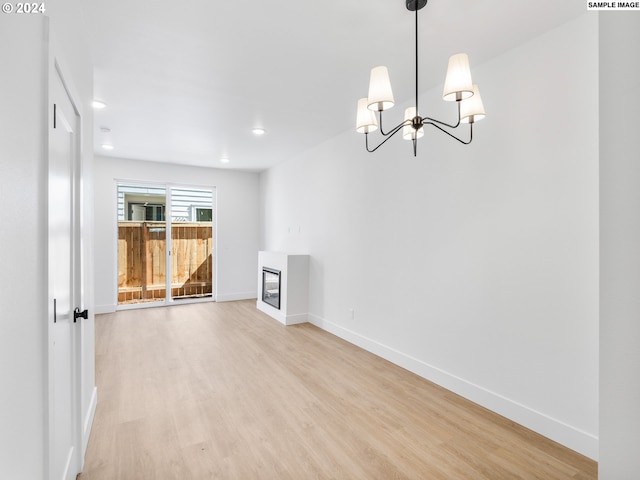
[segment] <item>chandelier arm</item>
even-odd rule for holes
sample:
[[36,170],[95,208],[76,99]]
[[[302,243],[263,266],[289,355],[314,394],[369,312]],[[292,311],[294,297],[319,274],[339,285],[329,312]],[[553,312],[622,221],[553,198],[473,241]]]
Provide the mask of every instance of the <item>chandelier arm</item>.
[[461,121],[460,110],[460,102],[455,102],[457,103],[458,115],[458,120],[456,124],[452,125],[442,121],[429,117],[424,117],[423,119],[426,123],[430,123],[432,124],[436,123],[451,128],[456,128],[460,125]]
[[366,148],[369,153],[373,153],[374,152],[405,126],[409,125],[412,123],[408,120],[398,125],[388,133],[386,134],[386,138],[379,144],[375,148],[371,149],[369,148],[368,139],[368,133],[365,133],[365,142]]
[[459,125],[460,127],[460,120],[454,125],[449,124],[445,122],[429,117],[424,117],[423,119],[424,123],[433,124],[431,125],[438,126],[434,124],[437,124],[442,125],[453,129],[458,127]]
[[404,126],[411,124],[411,120],[406,120],[402,123],[393,128],[392,130],[388,132],[384,132],[383,130],[382,123],[382,111],[378,111],[379,117],[379,125],[378,125],[380,133],[385,136],[393,135],[397,130],[398,129]]
[[471,143],[473,139],[473,123],[470,123],[470,136],[468,141],[463,140],[460,138],[454,135],[445,129],[434,123],[430,121],[429,122],[425,122],[424,125],[431,125],[448,135],[463,144],[467,145]]
[[378,110],[378,116],[379,130],[382,135],[387,136],[392,132],[384,132],[382,124],[382,110]]

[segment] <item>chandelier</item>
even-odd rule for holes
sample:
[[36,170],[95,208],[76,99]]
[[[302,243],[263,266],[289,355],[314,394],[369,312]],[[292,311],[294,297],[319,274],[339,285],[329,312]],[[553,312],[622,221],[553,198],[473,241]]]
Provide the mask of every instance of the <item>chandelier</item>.
[[[418,106],[418,11],[426,5],[428,0],[405,0],[407,10],[415,12],[415,106],[406,109],[403,121],[387,132],[383,131],[382,122],[382,112],[394,106],[394,99],[389,78],[387,66],[378,66],[371,69],[368,97],[359,99],[357,106],[356,132],[365,133],[365,145],[368,152],[374,152],[395,134],[402,130],[402,138],[412,141],[414,156],[417,156],[417,139],[423,136],[425,125],[431,125],[463,144],[470,144],[473,138],[473,124],[486,116],[477,86],[472,81],[468,57],[465,53],[456,54],[450,57],[444,85],[443,100],[457,102],[458,120],[454,125],[429,117],[421,116]],[[451,132],[462,124],[469,124],[469,137],[466,141]],[[373,148],[369,147],[369,133],[379,129],[383,137],[378,145]],[[374,112],[378,111],[378,120]]]

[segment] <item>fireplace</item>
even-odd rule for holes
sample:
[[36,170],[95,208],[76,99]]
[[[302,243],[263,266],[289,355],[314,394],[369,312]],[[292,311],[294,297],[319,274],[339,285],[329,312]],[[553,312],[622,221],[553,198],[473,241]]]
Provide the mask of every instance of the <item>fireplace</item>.
[[277,252],[259,251],[258,256],[258,263],[256,271],[256,288],[257,294],[256,307],[263,312],[285,325],[304,323],[308,321],[308,282],[309,255],[301,254],[291,254],[283,252]]
[[281,272],[271,268],[263,267],[262,272],[262,301],[274,307],[279,310],[280,308]]

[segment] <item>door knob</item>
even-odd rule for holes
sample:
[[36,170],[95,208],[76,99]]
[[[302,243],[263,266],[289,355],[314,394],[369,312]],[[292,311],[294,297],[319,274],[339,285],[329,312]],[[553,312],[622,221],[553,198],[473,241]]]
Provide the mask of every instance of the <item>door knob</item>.
[[88,310],[86,309],[82,311],[81,312],[79,307],[76,307],[74,311],[74,323],[76,323],[77,319],[80,318],[88,319]]

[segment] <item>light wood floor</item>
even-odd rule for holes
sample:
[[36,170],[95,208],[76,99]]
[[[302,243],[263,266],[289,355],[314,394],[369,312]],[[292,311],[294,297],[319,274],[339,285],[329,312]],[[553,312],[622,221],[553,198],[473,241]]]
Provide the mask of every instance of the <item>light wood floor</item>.
[[338,479],[342,480],[439,479],[597,479],[596,463],[455,395],[309,324],[285,327],[255,309],[255,301],[197,304],[127,311],[96,317],[96,367],[99,401],[81,480],[231,479]]

